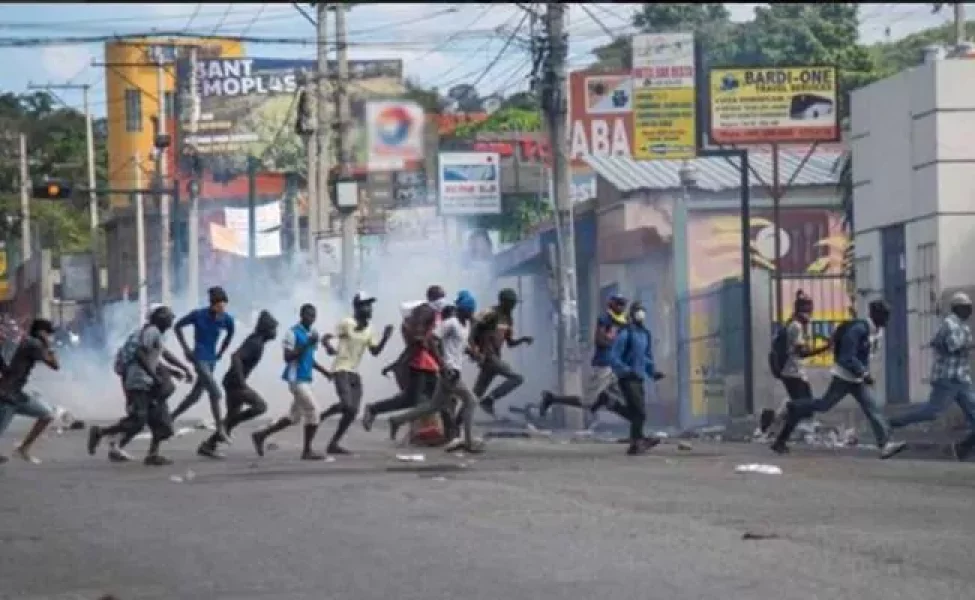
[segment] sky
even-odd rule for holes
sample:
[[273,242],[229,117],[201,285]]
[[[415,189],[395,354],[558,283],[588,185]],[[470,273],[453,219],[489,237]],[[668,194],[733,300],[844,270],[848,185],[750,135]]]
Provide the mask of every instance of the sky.
[[[402,58],[407,76],[424,85],[445,89],[455,84],[476,82],[481,95],[496,93],[506,95],[526,88],[530,64],[527,44],[516,40],[502,53],[508,34],[515,30],[526,13],[512,4],[396,4],[360,4],[347,14],[351,59]],[[0,38],[77,37],[141,33],[153,30],[308,40],[308,44],[247,44],[248,56],[275,58],[314,58],[314,26],[290,3],[254,3],[242,4],[194,3],[172,4],[3,4]],[[0,48],[0,91],[24,93],[30,84],[62,83],[92,84],[92,112],[104,117],[105,93],[103,70],[90,64],[104,59],[101,43],[27,48]],[[612,40],[610,36],[631,33],[630,16],[638,4],[576,3],[569,10],[570,67],[582,67],[592,61],[591,50]],[[932,14],[931,4],[874,4],[864,5],[861,12],[861,39],[868,43],[901,37],[951,20],[950,4],[942,14]],[[749,20],[757,4],[728,4],[734,20]],[[80,109],[82,103],[80,91],[57,91],[64,103]],[[974,4],[966,5],[971,16]],[[520,34],[527,32],[527,20]]]

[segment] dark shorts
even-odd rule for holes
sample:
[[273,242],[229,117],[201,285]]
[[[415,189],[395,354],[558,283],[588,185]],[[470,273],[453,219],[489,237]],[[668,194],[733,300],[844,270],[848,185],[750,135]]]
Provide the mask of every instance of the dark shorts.
[[358,412],[362,400],[363,392],[362,384],[360,375],[354,372],[340,371],[335,373],[334,378],[334,383],[337,395],[342,406],[348,410]]
[[224,386],[224,390],[226,397],[226,401],[228,412],[237,411],[245,407],[259,408],[262,407],[266,410],[266,403],[257,391],[248,386]]
[[144,425],[148,427],[154,437],[160,440],[165,440],[173,435],[173,425],[167,402],[152,391],[136,390],[128,390],[128,414],[125,420],[130,422],[133,428],[141,429]]

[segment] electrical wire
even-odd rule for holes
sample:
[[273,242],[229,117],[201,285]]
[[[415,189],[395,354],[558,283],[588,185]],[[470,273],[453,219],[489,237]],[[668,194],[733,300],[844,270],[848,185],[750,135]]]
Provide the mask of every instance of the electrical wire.
[[249,31],[262,15],[265,11],[269,4],[265,2],[266,3],[262,3],[259,9],[253,18],[243,29],[239,35],[246,35],[248,31]]
[[184,26],[183,25],[184,29],[188,29],[192,24],[201,11],[203,4],[201,3],[197,3],[195,8],[192,14],[190,15],[188,20]]
[[301,5],[297,2],[293,2],[292,5],[298,12],[301,16],[305,18],[313,27],[317,27],[317,23],[315,19],[309,15]]
[[217,23],[213,28],[210,34],[212,36],[216,36],[218,32],[223,25],[233,8],[233,3],[228,3],[226,10]]
[[526,13],[522,17],[518,24],[508,37],[498,54],[491,60],[474,82],[469,85],[476,88],[487,75],[497,64],[508,50],[516,36],[521,30],[530,15]]

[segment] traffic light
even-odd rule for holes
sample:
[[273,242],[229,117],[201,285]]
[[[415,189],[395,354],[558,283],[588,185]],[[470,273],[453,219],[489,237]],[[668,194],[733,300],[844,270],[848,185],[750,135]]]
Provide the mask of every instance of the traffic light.
[[70,185],[60,182],[51,181],[39,184],[33,186],[33,197],[37,199],[46,200],[56,200],[69,199],[72,195],[72,190]]

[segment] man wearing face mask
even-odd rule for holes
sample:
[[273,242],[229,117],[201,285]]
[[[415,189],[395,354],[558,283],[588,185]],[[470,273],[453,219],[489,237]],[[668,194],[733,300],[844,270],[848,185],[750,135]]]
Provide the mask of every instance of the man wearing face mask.
[[441,359],[436,335],[442,312],[447,305],[443,288],[437,284],[427,288],[426,302],[404,304],[400,309],[405,313],[401,331],[404,342],[404,349],[396,360],[382,370],[383,376],[393,371],[401,392],[390,398],[365,406],[361,423],[366,431],[370,431],[376,416],[415,407],[426,398],[431,398],[435,392]]
[[[340,414],[341,419],[327,447],[327,453],[333,455],[347,455],[351,453],[340,445],[340,441],[358,414],[363,394],[362,381],[359,370],[362,358],[367,349],[372,356],[377,356],[383,351],[393,332],[393,325],[388,325],[384,328],[381,339],[376,343],[370,323],[376,298],[365,292],[359,291],[352,300],[353,316],[341,320],[337,326],[335,335],[326,334],[323,339],[323,345],[329,355],[335,357],[332,369],[335,388],[339,401],[321,414],[321,422],[333,415]],[[333,345],[331,340],[338,338],[337,346]]]
[[[495,416],[495,404],[523,384],[525,378],[513,369],[501,356],[503,347],[514,348],[523,344],[531,345],[534,339],[530,336],[514,337],[513,313],[518,301],[516,292],[509,287],[500,291],[498,295],[498,303],[476,319],[471,334],[471,345],[478,360],[479,371],[472,390],[479,399],[480,407],[491,416]],[[487,392],[492,381],[499,376],[505,380],[493,390]]]
[[[262,358],[266,344],[276,338],[278,322],[268,311],[262,310],[258,315],[254,331],[249,335],[231,356],[231,365],[223,379],[223,387],[226,395],[227,415],[225,422],[226,435],[229,437],[236,426],[265,414],[267,410],[267,404],[257,391],[250,387],[246,381]],[[212,458],[223,458],[216,448],[222,439],[216,431],[211,437],[203,442],[198,449],[198,454]]]
[[148,323],[137,334],[130,349],[131,354],[124,352],[125,376],[124,385],[128,402],[128,414],[114,426],[106,428],[92,427],[89,432],[87,449],[90,455],[94,455],[103,436],[123,435],[117,447],[113,449],[109,457],[116,461],[126,461],[130,458],[124,451],[125,446],[147,425],[152,435],[148,452],[144,462],[147,466],[163,466],[171,464],[170,460],[159,454],[160,444],[173,435],[172,421],[166,401],[176,391],[172,378],[182,379],[191,377],[189,369],[165,349],[164,335],[173,325],[174,315],[168,307],[160,306],[150,314]]
[[645,382],[648,378],[657,381],[665,377],[655,369],[652,347],[652,337],[646,325],[646,313],[641,303],[633,302],[630,307],[629,316],[629,323],[620,330],[613,343],[611,358],[614,373],[619,381],[619,385],[625,402],[625,406],[611,405],[609,408],[630,422],[630,445],[627,451],[628,455],[641,455],[661,442],[658,438],[645,436],[643,431],[646,418],[645,391]]
[[965,460],[975,447],[975,391],[971,377],[970,356],[973,338],[968,322],[972,314],[972,301],[967,294],[958,291],[950,299],[950,314],[946,316],[931,342],[931,346],[935,354],[930,377],[931,389],[928,401],[903,414],[890,419],[890,428],[900,428],[917,423],[932,421],[954,402],[960,407],[970,428],[970,434],[959,443],[953,444],[954,454],[958,460]]
[[771,448],[778,453],[788,452],[787,442],[795,428],[801,420],[812,417],[815,413],[828,412],[848,395],[853,396],[871,425],[882,459],[890,458],[905,448],[905,443],[891,441],[889,426],[874,397],[872,388],[874,381],[869,372],[871,354],[874,348],[874,339],[889,320],[890,308],[884,300],[874,300],[868,306],[869,319],[857,319],[841,324],[833,334],[834,360],[833,377],[823,397],[818,399],[807,399],[791,402],[787,405],[786,420]]
[[587,407],[594,412],[603,406],[625,405],[625,401],[619,388],[618,380],[612,369],[612,349],[618,334],[627,324],[627,300],[620,295],[614,295],[609,298],[606,311],[597,318],[594,334],[594,349],[590,374],[583,397],[573,396],[561,396],[548,391],[543,391],[539,412],[543,418],[552,405],[556,404],[581,408]]

